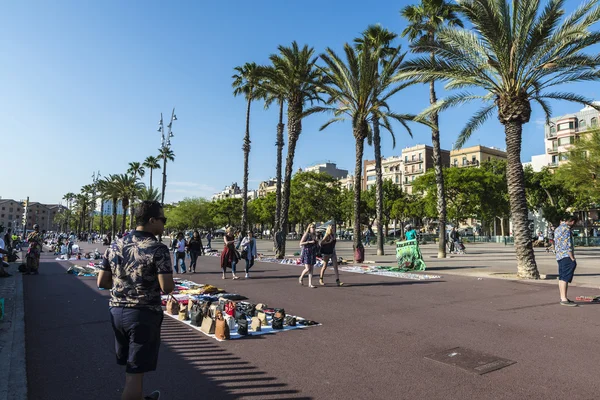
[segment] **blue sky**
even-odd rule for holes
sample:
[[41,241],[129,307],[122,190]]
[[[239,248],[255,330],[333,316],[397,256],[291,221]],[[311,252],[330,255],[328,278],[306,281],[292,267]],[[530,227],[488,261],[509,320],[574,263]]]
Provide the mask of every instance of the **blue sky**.
[[[90,182],[92,173],[100,169],[102,175],[125,172],[129,161],[144,161],[147,155],[156,155],[160,142],[157,124],[162,111],[167,120],[173,106],[179,119],[175,124],[172,145],[176,160],[168,165],[167,202],[195,196],[208,197],[232,182],[242,183],[243,160],[241,146],[245,125],[245,100],[232,96],[231,77],[234,67],[250,61],[264,64],[280,44],[289,45],[293,40],[313,46],[319,55],[328,46],[338,51],[370,24],[378,23],[397,33],[406,26],[398,11],[411,1],[259,1],[255,2],[70,1],[51,1],[6,2],[3,6],[3,22],[0,28],[0,43],[3,59],[0,65],[0,117],[3,127],[1,160],[4,172],[0,192],[2,198],[23,198],[50,203],[59,202],[66,191],[78,192],[81,186]],[[305,118],[295,157],[294,170],[328,160],[352,172],[354,163],[354,143],[349,123],[335,124],[322,133],[317,130],[328,116],[317,115]],[[256,102],[252,107],[251,123],[250,188],[274,175],[276,109],[265,111],[262,104]],[[543,117],[539,108],[535,108],[531,121],[524,129],[522,161],[544,152]],[[441,116],[442,147],[450,149],[466,120],[478,105],[460,107]],[[390,104],[396,112],[417,113],[429,103],[426,86],[415,86],[398,95]],[[402,148],[421,143],[430,144],[430,131],[415,125],[413,139],[397,126],[395,150],[388,135],[383,138],[383,156],[399,155]],[[468,143],[505,148],[503,129],[493,117]],[[554,116],[576,111],[582,106],[568,103],[553,103]],[[590,96],[598,92],[598,83],[575,85],[570,90]],[[365,147],[365,158],[373,159],[372,147]],[[155,186],[160,184],[159,171],[155,176]],[[569,1],[570,8],[579,2]]]

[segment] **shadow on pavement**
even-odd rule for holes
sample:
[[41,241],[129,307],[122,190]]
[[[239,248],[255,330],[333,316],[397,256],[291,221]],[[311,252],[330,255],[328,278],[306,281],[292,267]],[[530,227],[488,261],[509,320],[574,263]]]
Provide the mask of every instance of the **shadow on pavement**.
[[[99,292],[95,287],[95,277],[79,277],[65,274],[65,267],[58,263],[42,260],[39,276],[24,276],[25,309],[27,353],[27,370],[30,400],[55,400],[74,399],[99,400],[119,398],[124,380],[124,369],[116,364],[114,352],[114,337],[109,320],[107,291]],[[145,391],[161,390],[164,399],[189,399],[206,398],[226,400],[244,398],[277,399],[293,398],[310,399],[278,379],[224,348],[234,342],[220,343],[169,317],[165,317],[162,328],[162,343],[157,371],[147,374],[145,378]]]
[[410,281],[388,282],[364,283],[353,283],[346,285],[349,287],[360,287],[381,286],[397,286],[416,285],[423,284],[442,283],[446,281],[440,280],[432,280],[430,281]]

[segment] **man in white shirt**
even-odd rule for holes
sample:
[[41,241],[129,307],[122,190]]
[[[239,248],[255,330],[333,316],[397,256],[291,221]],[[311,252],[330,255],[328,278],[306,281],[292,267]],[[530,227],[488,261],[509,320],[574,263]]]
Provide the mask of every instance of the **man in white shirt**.
[[5,249],[5,244],[4,240],[0,237],[0,254],[2,258],[0,262],[0,278],[3,277],[7,277],[12,276],[12,275],[4,270],[5,266],[8,267],[8,263],[5,263],[3,259],[3,255],[8,253]]

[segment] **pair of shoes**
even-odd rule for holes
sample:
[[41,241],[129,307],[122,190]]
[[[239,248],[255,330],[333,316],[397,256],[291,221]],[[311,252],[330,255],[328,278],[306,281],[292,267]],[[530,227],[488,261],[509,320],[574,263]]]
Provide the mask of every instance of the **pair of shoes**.
[[344,283],[342,282],[339,281],[341,280],[337,279],[336,282],[337,286],[340,287],[344,285]]
[[309,288],[317,288],[317,286],[315,286],[311,284],[312,285],[308,285]]
[[575,303],[569,300],[565,300],[567,301],[560,301],[560,305],[571,307],[575,307],[579,306]]
[[144,397],[144,400],[159,400],[160,396],[160,390],[159,392],[158,390],[153,392],[149,395]]
[[323,282],[323,278],[320,278],[319,280],[319,284],[323,286],[325,285],[324,280]]
[[239,277],[237,276],[233,276],[232,279],[235,280],[239,279]]

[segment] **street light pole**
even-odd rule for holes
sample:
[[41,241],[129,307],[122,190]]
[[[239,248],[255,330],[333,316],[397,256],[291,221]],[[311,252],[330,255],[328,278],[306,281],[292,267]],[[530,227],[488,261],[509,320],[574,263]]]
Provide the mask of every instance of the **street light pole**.
[[97,186],[100,176],[100,171],[98,171],[93,173],[92,178],[92,186],[93,190],[92,195],[92,200],[91,215],[89,229],[89,235],[93,234],[92,233],[93,227],[94,215],[96,207],[96,198]]
[[161,152],[163,160],[163,177],[161,199],[161,204],[164,205],[164,201],[166,186],[167,175],[166,174],[167,156],[171,148],[171,144],[170,139],[175,136],[172,132],[172,126],[173,122],[177,120],[177,116],[175,114],[175,108],[173,108],[172,113],[171,119],[167,127],[168,131],[165,135],[165,131],[163,121],[163,116],[161,112],[161,119],[160,117],[158,132],[162,133],[161,134]]

